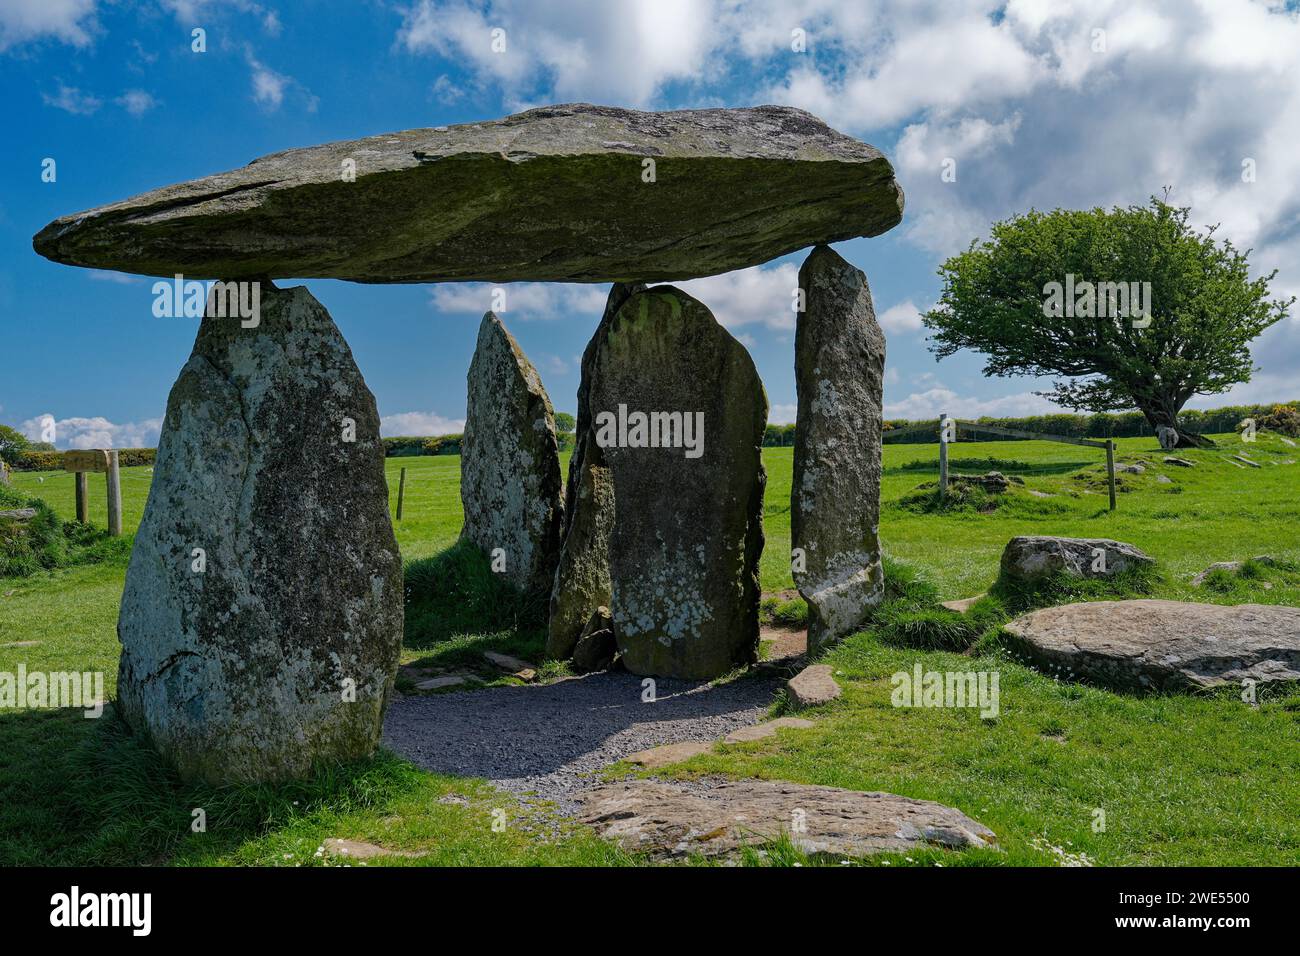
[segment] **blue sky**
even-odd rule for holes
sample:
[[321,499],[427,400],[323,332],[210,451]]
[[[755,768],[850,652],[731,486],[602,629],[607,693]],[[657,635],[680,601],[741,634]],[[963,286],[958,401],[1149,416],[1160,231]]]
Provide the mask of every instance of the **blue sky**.
[[[55,265],[32,252],[31,236],[53,218],[177,181],[232,168],[270,151],[403,129],[493,118],[548,102],[586,101],[649,109],[784,103],[808,109],[890,155],[909,199],[904,223],[886,236],[840,244],[838,250],[866,272],[888,340],[887,415],[1014,414],[1050,410],[1034,380],[983,379],[976,355],[934,362],[917,317],[938,295],[937,264],[1003,217],[1026,209],[1139,203],[1169,184],[1197,223],[1220,223],[1221,233],[1254,250],[1257,271],[1278,268],[1277,294],[1300,292],[1300,29],[1294,7],[1246,0],[1011,3],[794,0],[655,0],[651,2],[253,2],[249,0],[5,0],[0,6],[0,73],[7,147],[0,152],[0,422],[33,428],[40,415],[55,417],[60,447],[154,444],[169,388],[192,347],[196,320],[154,318],[149,280]],[[333,314],[377,398],[386,434],[426,434],[457,429],[464,414],[466,370],[490,289],[476,285],[374,287],[313,279],[306,284]],[[748,270],[686,284],[751,351],[767,388],[774,422],[794,420],[792,289],[801,253]],[[539,369],[557,410],[573,411],[579,356],[598,318],[606,286],[526,285],[514,288],[504,320]],[[1255,380],[1197,405],[1300,398],[1300,319],[1291,318],[1260,339]],[[493,28],[506,30],[506,52],[491,52]],[[192,51],[192,29],[206,30],[206,53]],[[41,181],[46,158],[56,161],[56,181]],[[805,31],[805,52],[791,49],[794,29]],[[956,181],[942,178],[947,159],[955,162]],[[1240,174],[1248,158],[1257,174],[1249,183]]]

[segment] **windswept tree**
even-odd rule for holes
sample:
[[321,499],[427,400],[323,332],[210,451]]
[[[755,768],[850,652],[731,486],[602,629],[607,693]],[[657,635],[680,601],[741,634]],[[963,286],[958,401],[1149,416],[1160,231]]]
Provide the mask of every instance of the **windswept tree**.
[[1248,253],[1215,238],[1213,226],[1199,233],[1188,225],[1188,211],[1153,197],[1148,206],[1025,214],[992,225],[991,238],[946,261],[938,270],[945,283],[939,301],[924,319],[939,360],[966,348],[985,354],[984,375],[1062,376],[1049,391],[1039,393],[1066,407],[1096,412],[1138,408],[1166,447],[1206,444],[1208,440],[1179,428],[1177,415],[1193,395],[1222,393],[1235,384],[1248,381],[1254,369],[1248,344],[1267,328],[1285,317],[1295,300],[1270,300],[1269,285],[1277,272],[1251,280],[1248,270]]

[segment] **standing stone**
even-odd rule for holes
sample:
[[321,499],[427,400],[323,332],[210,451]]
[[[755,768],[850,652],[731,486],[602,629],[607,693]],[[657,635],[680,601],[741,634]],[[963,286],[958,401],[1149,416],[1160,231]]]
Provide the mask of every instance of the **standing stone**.
[[758,640],[758,564],[763,542],[761,516],[765,475],[760,454],[768,403],[751,357],[700,302],[670,286],[633,294],[619,309],[593,354],[590,405],[595,438],[613,477],[615,516],[609,544],[611,607],[618,647],[631,673],[698,679],[710,679],[755,659]]
[[306,774],[315,760],[366,758],[376,746],[400,651],[403,625],[403,569],[388,515],[384,462],[375,402],[329,314],[303,286],[282,291],[262,282],[260,324],[246,329],[237,318],[203,318],[192,354],[170,394],[146,509],[130,558],[117,632],[122,645],[118,690],[118,709],[137,732],[147,735],[184,777],[214,784],[285,779]]
[[795,583],[809,606],[809,653],[856,630],[882,596],[884,583],[878,535],[883,383],[885,340],[874,314],[866,276],[825,245],[816,247],[801,267],[798,284],[806,296],[805,310],[798,315],[795,350],[796,382],[798,400],[791,501],[791,527]]
[[551,589],[558,559],[562,513],[562,483],[553,410],[537,372],[497,316],[488,311],[482,320],[468,376],[467,417],[462,441],[461,492],[464,514],[462,537],[505,566],[500,573],[523,593],[544,602]]
[[610,605],[611,597],[608,564],[608,544],[614,516],[613,481],[591,427],[590,396],[592,365],[598,342],[603,338],[620,306],[632,295],[645,289],[645,284],[613,284],[600,324],[584,351],[577,401],[574,450],[571,456],[564,508],[563,546],[551,596],[548,627],[547,656],[558,661],[570,658],[586,622],[598,607]]

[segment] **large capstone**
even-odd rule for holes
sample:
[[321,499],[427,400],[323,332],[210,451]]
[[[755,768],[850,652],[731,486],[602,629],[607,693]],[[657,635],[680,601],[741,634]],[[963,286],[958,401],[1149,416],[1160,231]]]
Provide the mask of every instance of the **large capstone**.
[[624,665],[633,673],[700,679],[712,678],[755,660],[758,638],[758,564],[763,542],[761,516],[765,474],[760,455],[768,400],[749,355],[700,302],[673,287],[658,287],[628,297],[597,344],[593,358],[590,403],[595,440],[613,477],[615,516],[608,547],[614,632]]
[[865,275],[825,245],[817,247],[799,270],[799,287],[805,295],[804,311],[798,314],[795,347],[796,386],[798,399],[791,498],[792,565],[795,582],[809,606],[809,648],[811,652],[856,630],[884,593],[878,534],[883,384],[885,341],[875,316]]
[[277,290],[263,283],[257,327],[229,318],[204,317],[191,357],[171,390],[145,513],[130,558],[118,627],[122,649],[118,688],[118,708],[136,731],[148,736],[184,777],[218,784],[291,778],[306,774],[317,759],[362,759],[376,746],[400,651],[403,621],[403,570],[390,520],[376,403],[330,316],[305,288]]
[[805,111],[783,107],[642,112],[582,103],[535,109],[494,121],[404,131],[271,154],[235,170],[185,182],[56,220],[34,237],[36,251],[57,262],[150,275],[324,277],[366,282],[417,282],[453,280],[663,281],[713,274],[755,265],[810,245],[880,234],[900,222],[904,200],[889,163],[876,149],[836,131]]
[[464,515],[462,538],[473,542],[491,559],[493,568],[520,591],[544,604],[551,590],[558,560],[562,514],[562,482],[553,410],[538,373],[496,315],[488,311],[482,321],[468,375],[467,414],[461,448],[461,493]]
[[575,441],[565,491],[563,545],[550,602],[546,656],[560,660],[570,658],[587,621],[597,608],[610,605],[611,597],[608,558],[609,537],[614,517],[613,481],[591,427],[590,388],[596,345],[602,340],[620,306],[632,295],[645,289],[644,283],[612,285],[601,321],[583,353],[577,403]]

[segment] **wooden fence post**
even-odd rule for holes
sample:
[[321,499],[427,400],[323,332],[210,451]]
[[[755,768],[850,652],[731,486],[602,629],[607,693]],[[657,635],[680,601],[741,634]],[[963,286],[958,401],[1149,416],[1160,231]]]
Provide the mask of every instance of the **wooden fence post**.
[[396,511],[396,520],[401,522],[403,513],[404,490],[406,478],[406,467],[401,467],[399,481],[399,490]]
[[120,536],[122,531],[121,495],[119,464],[119,452],[111,449],[108,453],[109,461],[106,476],[108,507],[108,516],[107,523],[110,536]]
[[1109,496],[1109,507],[1111,511],[1116,510],[1116,486],[1114,452],[1114,439],[1108,439],[1106,443],[1107,472],[1108,476]]
[[940,420],[940,445],[939,454],[940,466],[939,489],[941,499],[945,498],[948,485],[948,445],[945,432],[947,417],[946,413],[941,413]]
[[83,523],[88,523],[88,480],[86,472],[74,472],[75,487],[76,521]]

